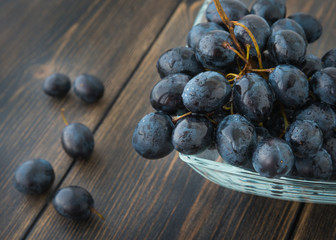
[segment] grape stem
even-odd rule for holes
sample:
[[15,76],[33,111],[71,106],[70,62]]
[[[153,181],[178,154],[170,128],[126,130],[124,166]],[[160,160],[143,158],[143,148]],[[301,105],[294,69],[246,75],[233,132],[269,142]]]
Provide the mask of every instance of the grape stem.
[[210,117],[209,114],[206,114],[205,117],[212,123],[217,126],[218,124],[218,122],[217,122]]
[[69,124],[66,118],[65,117],[65,113],[64,115],[65,109],[63,108],[61,108],[61,116],[66,126],[70,125]]
[[248,58],[246,58],[243,56],[235,49],[227,42],[223,42],[222,45],[223,47],[232,51],[237,54],[239,58],[240,57],[244,62],[248,63]]
[[178,120],[182,119],[183,118],[192,114],[192,112],[188,112],[180,116],[176,117],[171,121],[175,124],[176,124]]
[[239,76],[238,74],[230,73],[229,73],[224,77],[228,78],[233,77],[231,78],[235,78]]
[[230,107],[228,106],[223,106],[222,108],[227,111],[230,111],[231,109],[231,105]]
[[247,62],[249,60],[250,52],[251,45],[247,44],[246,46],[247,56],[246,55]]
[[221,19],[228,29],[231,37],[235,46],[236,46],[239,52],[243,57],[245,60],[246,58],[246,57],[245,53],[239,43],[236,37],[235,38],[234,30],[234,26],[230,20],[227,16],[222,7],[219,1],[220,0],[214,0],[214,1],[217,11],[219,14],[221,18]]
[[231,102],[231,106],[230,109],[231,107],[230,112],[232,116],[234,114],[233,107],[233,102]]
[[244,25],[236,21],[232,21],[232,22],[234,25],[242,27],[249,35],[253,43],[256,50],[259,64],[260,69],[263,69],[262,60],[260,50],[256,40],[254,36],[250,30]]
[[104,220],[106,219],[102,216],[103,215],[99,213],[95,208],[92,208],[90,209],[91,213],[92,213],[98,216],[100,219]]
[[255,72],[261,72],[272,73],[273,72],[275,68],[271,68],[267,69],[249,69],[250,71]]
[[[221,19],[228,29],[232,40],[235,47],[231,46],[229,42],[223,42],[222,45],[223,47],[232,51],[241,59],[246,63],[242,71],[238,61],[238,66],[240,70],[239,76],[243,76],[245,74],[249,72],[254,72],[259,73],[266,79],[269,77],[264,73],[271,73],[274,69],[264,69],[263,67],[261,54],[260,49],[256,40],[251,30],[244,25],[236,21],[231,21],[226,14],[221,5],[219,0],[213,0],[218,13]],[[249,44],[246,45],[246,54],[234,33],[234,27],[236,26],[242,27],[248,34],[252,40],[254,49],[256,50],[259,68],[260,69],[255,69],[251,66],[254,66],[252,59],[250,59],[250,50],[252,46]]]

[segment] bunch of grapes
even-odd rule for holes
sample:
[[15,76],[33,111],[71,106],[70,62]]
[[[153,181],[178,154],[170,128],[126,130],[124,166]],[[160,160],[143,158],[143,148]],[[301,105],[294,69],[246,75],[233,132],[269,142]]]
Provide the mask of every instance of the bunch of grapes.
[[257,0],[249,10],[244,3],[234,0],[215,0],[207,6],[206,14],[207,22],[194,25],[187,36],[187,47],[176,47],[165,52],[158,58],[157,69],[161,79],[153,88],[150,95],[150,103],[156,111],[148,114],[140,120],[133,134],[132,142],[134,148],[142,157],[150,159],[159,159],[169,154],[175,149],[181,153],[189,155],[198,154],[209,148],[216,148],[224,161],[239,166],[251,166],[261,175],[267,177],[279,177],[291,174],[302,177],[328,179],[336,168],[336,116],[335,112],[336,102],[336,49],[329,50],[321,59],[311,54],[306,54],[307,46],[318,39],[322,33],[322,26],[313,16],[303,13],[297,13],[286,17],[286,4],[280,0]]

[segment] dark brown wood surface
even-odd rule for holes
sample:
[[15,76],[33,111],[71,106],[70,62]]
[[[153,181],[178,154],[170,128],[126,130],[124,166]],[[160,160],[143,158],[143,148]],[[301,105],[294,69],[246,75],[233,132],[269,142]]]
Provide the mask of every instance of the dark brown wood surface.
[[[236,192],[218,186],[204,179],[179,159],[176,153],[157,161],[148,161],[138,156],[131,147],[131,135],[136,124],[142,116],[152,111],[148,97],[152,87],[159,79],[155,66],[157,59],[163,51],[173,47],[185,45],[185,39],[202,2],[189,0],[95,1],[78,0],[74,1],[56,0],[44,1],[2,0],[0,4],[0,136],[1,140],[0,149],[0,239],[237,239],[334,239],[336,234],[335,206],[307,204],[264,198]],[[97,75],[105,82],[106,90],[103,100],[91,105],[83,104],[71,92],[65,99],[57,100],[48,97],[40,90],[44,77],[55,72],[67,73],[73,80],[76,75],[86,72]],[[86,222],[75,222],[65,219],[57,214],[50,203],[50,197],[56,189],[70,185],[78,185],[90,190],[95,200],[95,208],[105,216],[105,222],[93,216]],[[51,161],[56,173],[56,179],[52,189],[41,197],[28,197],[17,192],[12,185],[13,172],[18,165],[29,158],[43,158]],[[288,14],[299,11],[311,13],[321,21],[325,30],[322,39],[310,46],[309,51],[321,57],[329,49],[335,47],[336,23],[335,18],[336,2],[332,0],[319,1],[307,0],[287,0]],[[64,126],[59,113],[63,106],[66,110],[66,116],[69,122],[82,122],[94,130],[96,144],[94,153],[88,161],[75,161],[64,154],[60,142],[60,134]],[[244,0],[249,6],[253,0]]]

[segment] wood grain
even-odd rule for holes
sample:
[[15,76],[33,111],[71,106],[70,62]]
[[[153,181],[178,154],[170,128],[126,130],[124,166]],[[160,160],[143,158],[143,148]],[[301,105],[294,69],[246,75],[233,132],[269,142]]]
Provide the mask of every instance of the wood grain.
[[330,205],[306,204],[294,232],[293,239],[317,240],[336,239],[336,222],[335,218],[336,210],[336,206]]
[[[73,160],[64,154],[60,144],[60,135],[64,125],[60,117],[60,107],[66,108],[66,116],[70,122],[82,122],[92,129],[96,128],[106,111],[117,96],[144,55],[176,7],[179,0],[167,1],[148,0],[132,2],[124,1],[103,1],[99,0],[89,1],[80,0],[72,1],[55,0],[49,1],[34,0],[30,1],[0,1],[0,45],[0,138],[2,139],[0,147],[1,156],[0,193],[0,239],[18,239],[24,234],[44,205],[48,196],[57,186],[69,168]],[[84,72],[96,75],[102,79],[106,88],[105,96],[97,104],[91,105],[84,104],[71,93],[63,100],[48,98],[42,91],[42,84],[45,77],[54,72],[63,72],[72,78]],[[39,197],[23,196],[12,187],[13,170],[22,162],[31,158],[43,158],[51,162],[56,173],[56,178],[52,191]]]
[[92,194],[95,200],[95,206],[107,219],[103,222],[93,216],[89,221],[84,223],[72,222],[58,215],[50,204],[29,235],[27,239],[48,239],[54,236],[61,239],[271,239],[285,239],[293,224],[300,204],[290,202],[257,197],[228,190],[218,186],[204,179],[182,162],[175,153],[163,159],[155,161],[149,161],[141,158],[133,150],[131,144],[131,137],[136,124],[142,116],[152,111],[149,104],[148,98],[151,88],[159,78],[155,68],[155,63],[163,51],[173,47],[184,45],[186,37],[200,2],[184,1],[179,7],[151,50],[141,64],[96,133],[97,144],[95,153],[91,160],[85,163],[77,162],[72,170],[67,176],[62,186],[79,185],[88,189]]

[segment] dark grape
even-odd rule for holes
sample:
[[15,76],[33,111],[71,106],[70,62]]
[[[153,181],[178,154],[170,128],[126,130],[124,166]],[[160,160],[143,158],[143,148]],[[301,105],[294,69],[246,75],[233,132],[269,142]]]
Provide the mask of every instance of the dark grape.
[[312,16],[308,14],[304,13],[296,13],[292,15],[287,18],[294,20],[302,27],[305,32],[306,38],[309,44],[317,40],[322,34],[322,26],[319,21]]
[[312,121],[308,120],[298,120],[291,124],[285,136],[286,141],[291,147],[295,156],[300,157],[307,157],[315,154],[319,151],[322,146],[323,142],[323,136],[322,132],[316,123]]
[[322,57],[322,61],[324,65],[324,67],[336,67],[336,48],[330,50]]
[[43,87],[44,92],[48,95],[54,97],[64,97],[69,91],[71,87],[71,82],[69,78],[69,77],[64,74],[58,73],[52,75],[47,77],[44,82]]
[[251,10],[251,14],[255,14],[258,15],[266,20],[270,26],[279,19],[284,18],[286,15],[286,6],[284,1],[274,0],[257,0],[252,6]]
[[55,209],[59,214],[63,216],[72,220],[86,220],[90,217],[91,213],[91,209],[93,209],[94,201],[91,195],[88,191],[81,187],[77,186],[71,186],[65,187],[60,189],[56,192],[52,202]]
[[223,46],[223,43],[228,43],[233,47],[233,43],[229,33],[225,31],[220,30],[216,30],[207,33],[201,37],[198,44],[196,48],[196,56],[198,60],[203,66],[205,68],[216,71],[221,71],[234,63],[236,55],[233,51],[228,49]]
[[183,92],[182,97],[184,105],[188,110],[194,113],[209,113],[214,111],[221,107],[226,103],[227,103],[231,95],[231,87],[228,81],[220,73],[209,71],[201,73],[190,80],[186,85]]
[[309,93],[309,85],[308,80],[305,74],[297,68],[293,66],[289,65],[278,65],[274,70],[269,76],[269,82],[271,85],[278,100],[282,103],[287,107],[298,107],[304,105],[308,101]]
[[270,115],[272,111],[275,98],[272,90],[264,78],[254,73],[249,73],[245,75],[234,84],[233,91],[233,102],[235,110],[239,113],[245,116],[253,122],[261,122],[265,120]]
[[294,155],[290,147],[286,142],[281,139],[270,137],[259,143],[253,155],[252,159],[253,167],[260,175],[271,178],[275,177],[276,178],[287,175],[289,173],[290,173],[294,164]]
[[311,77],[315,72],[320,70],[323,68],[323,64],[320,58],[312,54],[307,54],[303,62],[299,67],[302,72],[308,77]]
[[192,28],[189,32],[187,38],[187,46],[195,50],[197,45],[198,45],[199,41],[203,35],[211,31],[216,30],[224,30],[224,28],[220,25],[213,22],[203,22],[205,23],[200,23],[192,27]]
[[82,100],[87,103],[92,103],[96,102],[103,96],[104,92],[104,86],[100,79],[94,76],[87,74],[83,74],[76,77],[74,84],[74,91],[77,96]]
[[[231,21],[236,21],[240,19],[244,16],[248,14],[249,14],[248,8],[247,7],[243,2],[234,0],[220,0],[220,3],[224,11],[228,17]],[[225,27],[226,27],[220,17],[218,13],[215,5],[212,1],[208,6],[207,10],[206,11],[206,17],[209,22],[214,22]]]
[[331,157],[329,153],[324,149],[323,148],[314,155],[310,155],[309,157],[301,158],[296,158],[295,163],[295,167],[297,171],[298,176],[309,178],[324,179],[329,179],[331,176],[333,171],[333,167]]
[[306,52],[307,45],[304,39],[297,33],[293,31],[289,30],[281,30],[271,34],[271,36],[268,41],[268,45],[267,47],[271,54],[277,61],[278,63],[283,64],[299,65],[303,63]]
[[77,158],[87,159],[92,154],[94,147],[94,140],[93,135],[90,129],[86,126],[80,123],[71,123],[63,129],[61,139],[62,144],[63,148],[65,151],[70,157]]
[[165,114],[161,112],[154,112],[148,114],[141,119],[138,124],[134,131],[132,139],[133,148],[143,157],[149,159],[158,159],[164,157],[173,151],[173,146],[171,142],[172,132],[174,128],[174,125],[169,115]]
[[172,136],[172,142],[175,149],[181,153],[186,154],[191,154],[189,155],[197,154],[201,152],[210,147],[213,142],[214,128],[211,122],[207,118],[200,116],[194,115],[190,115],[178,121],[174,129]]
[[335,134],[332,134],[324,140],[323,147],[330,155],[333,163],[333,170],[335,173],[336,169],[336,138]]
[[326,137],[333,133],[333,132],[336,127],[336,115],[335,113],[328,105],[319,103],[314,103],[299,111],[296,117],[296,120],[310,120],[316,122],[319,127],[322,131],[325,138]]
[[235,165],[242,165],[248,162],[251,156],[252,156],[253,150],[256,144],[256,135],[255,128],[252,123],[242,116],[237,114],[227,116],[217,127],[216,134],[216,138],[217,148],[220,155],[223,159],[225,161]]
[[[266,48],[267,41],[271,33],[270,28],[267,22],[261,17],[257,15],[251,14],[245,16],[241,19],[238,22],[245,26],[251,31],[255,38],[259,48],[261,52]],[[257,56],[257,53],[255,47],[251,38],[245,30],[245,29],[240,26],[236,26],[234,29],[234,33],[237,39],[245,46],[248,44],[251,46],[250,54],[253,56]]]
[[47,161],[42,159],[33,159],[25,162],[18,167],[15,172],[14,179],[14,185],[17,190],[21,192],[26,194],[35,195],[40,194],[48,190],[51,186],[54,180],[55,176],[54,171],[51,164]]
[[304,40],[307,41],[305,33],[302,27],[298,23],[291,19],[287,18],[282,18],[275,22],[274,23],[271,27],[272,34],[273,33],[274,33],[281,30],[291,30],[298,33],[300,35],[301,35]]
[[168,50],[162,54],[159,58],[156,66],[161,78],[163,78],[171,74],[179,73],[183,73],[188,75],[192,77],[203,71],[201,64],[196,59],[194,51],[190,48],[186,47],[177,47]]
[[175,114],[177,111],[185,109],[182,99],[182,94],[185,86],[188,82],[190,80],[190,76],[180,73],[169,75],[164,78],[155,85],[152,90],[150,96],[150,102],[153,108],[158,111],[162,111],[171,114]]
[[332,105],[336,105],[336,68],[334,67],[328,67],[316,72],[311,78],[310,83],[313,93],[319,97],[321,101]]

